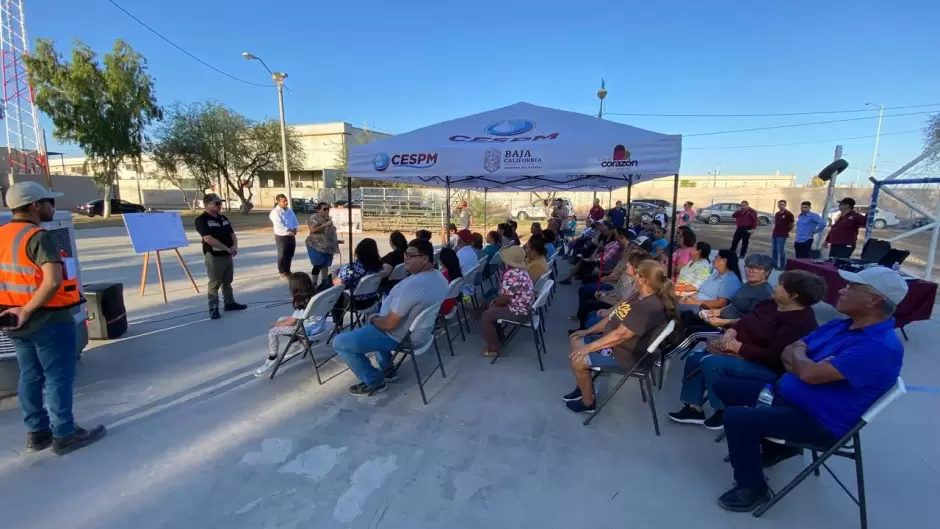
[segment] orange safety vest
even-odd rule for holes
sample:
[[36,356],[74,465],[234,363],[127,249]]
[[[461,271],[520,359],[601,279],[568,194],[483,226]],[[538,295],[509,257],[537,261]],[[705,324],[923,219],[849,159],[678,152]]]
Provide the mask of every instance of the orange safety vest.
[[[43,277],[43,269],[28,258],[26,248],[32,237],[44,230],[31,222],[13,221],[0,227],[0,307],[20,307],[26,305],[35,294],[42,283]],[[45,309],[58,310],[70,308],[84,303],[76,278],[68,279],[63,261],[63,281],[55,295],[42,307]],[[66,258],[67,254],[60,250],[62,257]]]

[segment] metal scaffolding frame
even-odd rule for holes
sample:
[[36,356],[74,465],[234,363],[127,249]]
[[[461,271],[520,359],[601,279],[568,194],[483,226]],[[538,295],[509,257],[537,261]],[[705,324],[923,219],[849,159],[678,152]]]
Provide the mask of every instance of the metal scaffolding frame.
[[920,155],[884,179],[878,180],[874,178],[869,179],[873,185],[870,208],[866,225],[864,241],[867,242],[871,237],[876,215],[878,198],[882,192],[914,210],[927,218],[928,223],[924,225],[901,233],[885,240],[892,243],[922,232],[931,231],[931,237],[926,264],[924,279],[932,280],[933,268],[935,263],[937,246],[940,239],[940,199],[937,200],[936,212],[930,213],[920,206],[894,192],[890,186],[926,184],[940,184],[940,176],[920,178],[898,178],[903,174],[921,162],[940,153],[940,145],[925,151]]

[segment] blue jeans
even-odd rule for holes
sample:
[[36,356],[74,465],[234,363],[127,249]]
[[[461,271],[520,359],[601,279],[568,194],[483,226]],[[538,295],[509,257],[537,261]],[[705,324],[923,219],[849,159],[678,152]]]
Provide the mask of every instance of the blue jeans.
[[[700,406],[705,403],[704,395],[707,390],[709,404],[715,411],[725,409],[725,404],[718,396],[714,389],[714,384],[719,378],[727,377],[757,381],[762,384],[773,383],[781,376],[771,369],[764,366],[733,355],[710,355],[704,350],[692,352],[686,359],[682,387],[680,393],[680,400],[685,403]],[[698,372],[690,378],[686,378],[698,367]]]
[[[383,332],[370,324],[358,329],[337,334],[333,340],[333,347],[336,352],[347,364],[360,381],[372,387],[376,386],[384,381],[384,371],[392,365],[392,350],[400,343]],[[379,365],[377,370],[366,354],[374,351]]]
[[579,298],[594,298],[594,295],[597,291],[606,292],[614,289],[614,285],[603,283],[599,285],[595,282],[579,287]]
[[835,443],[838,439],[805,411],[787,400],[777,390],[771,407],[754,408],[758,396],[765,384],[755,380],[745,380],[726,377],[715,383],[715,390],[721,399],[729,406],[723,418],[730,462],[734,470],[734,480],[742,486],[754,490],[762,489],[766,484],[763,473],[761,451],[765,436],[796,442],[830,445]]
[[786,252],[786,246],[787,238],[781,237],[772,237],[772,259],[774,266],[781,269],[785,269],[787,257]]
[[[75,429],[72,407],[77,357],[77,341],[75,324],[71,322],[48,324],[26,337],[10,337],[15,349],[20,371],[18,390],[19,402],[28,431],[33,432],[48,430],[51,426],[55,438],[62,438],[71,435]],[[46,391],[47,412],[43,404],[43,387]]]

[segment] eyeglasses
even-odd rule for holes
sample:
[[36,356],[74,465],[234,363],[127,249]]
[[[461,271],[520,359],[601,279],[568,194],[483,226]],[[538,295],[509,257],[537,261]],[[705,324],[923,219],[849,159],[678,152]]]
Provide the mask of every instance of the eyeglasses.
[[422,257],[423,254],[419,253],[421,252],[415,253],[411,253],[406,251],[404,255],[405,259]]
[[754,265],[747,265],[746,264],[745,269],[749,271],[766,271],[766,269],[762,267]]

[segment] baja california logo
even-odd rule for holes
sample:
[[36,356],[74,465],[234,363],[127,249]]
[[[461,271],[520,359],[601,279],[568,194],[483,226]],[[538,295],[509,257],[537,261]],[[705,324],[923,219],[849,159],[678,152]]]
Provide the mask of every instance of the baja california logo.
[[500,166],[501,150],[499,149],[490,149],[485,152],[483,165],[484,169],[491,173],[492,173],[499,169],[501,165]]
[[497,122],[484,127],[483,132],[487,135],[483,136],[478,136],[456,135],[449,137],[449,141],[462,142],[496,143],[519,142],[553,140],[558,138],[559,133],[555,132],[544,135],[525,135],[536,129],[536,123],[530,120],[518,119],[511,119]]

